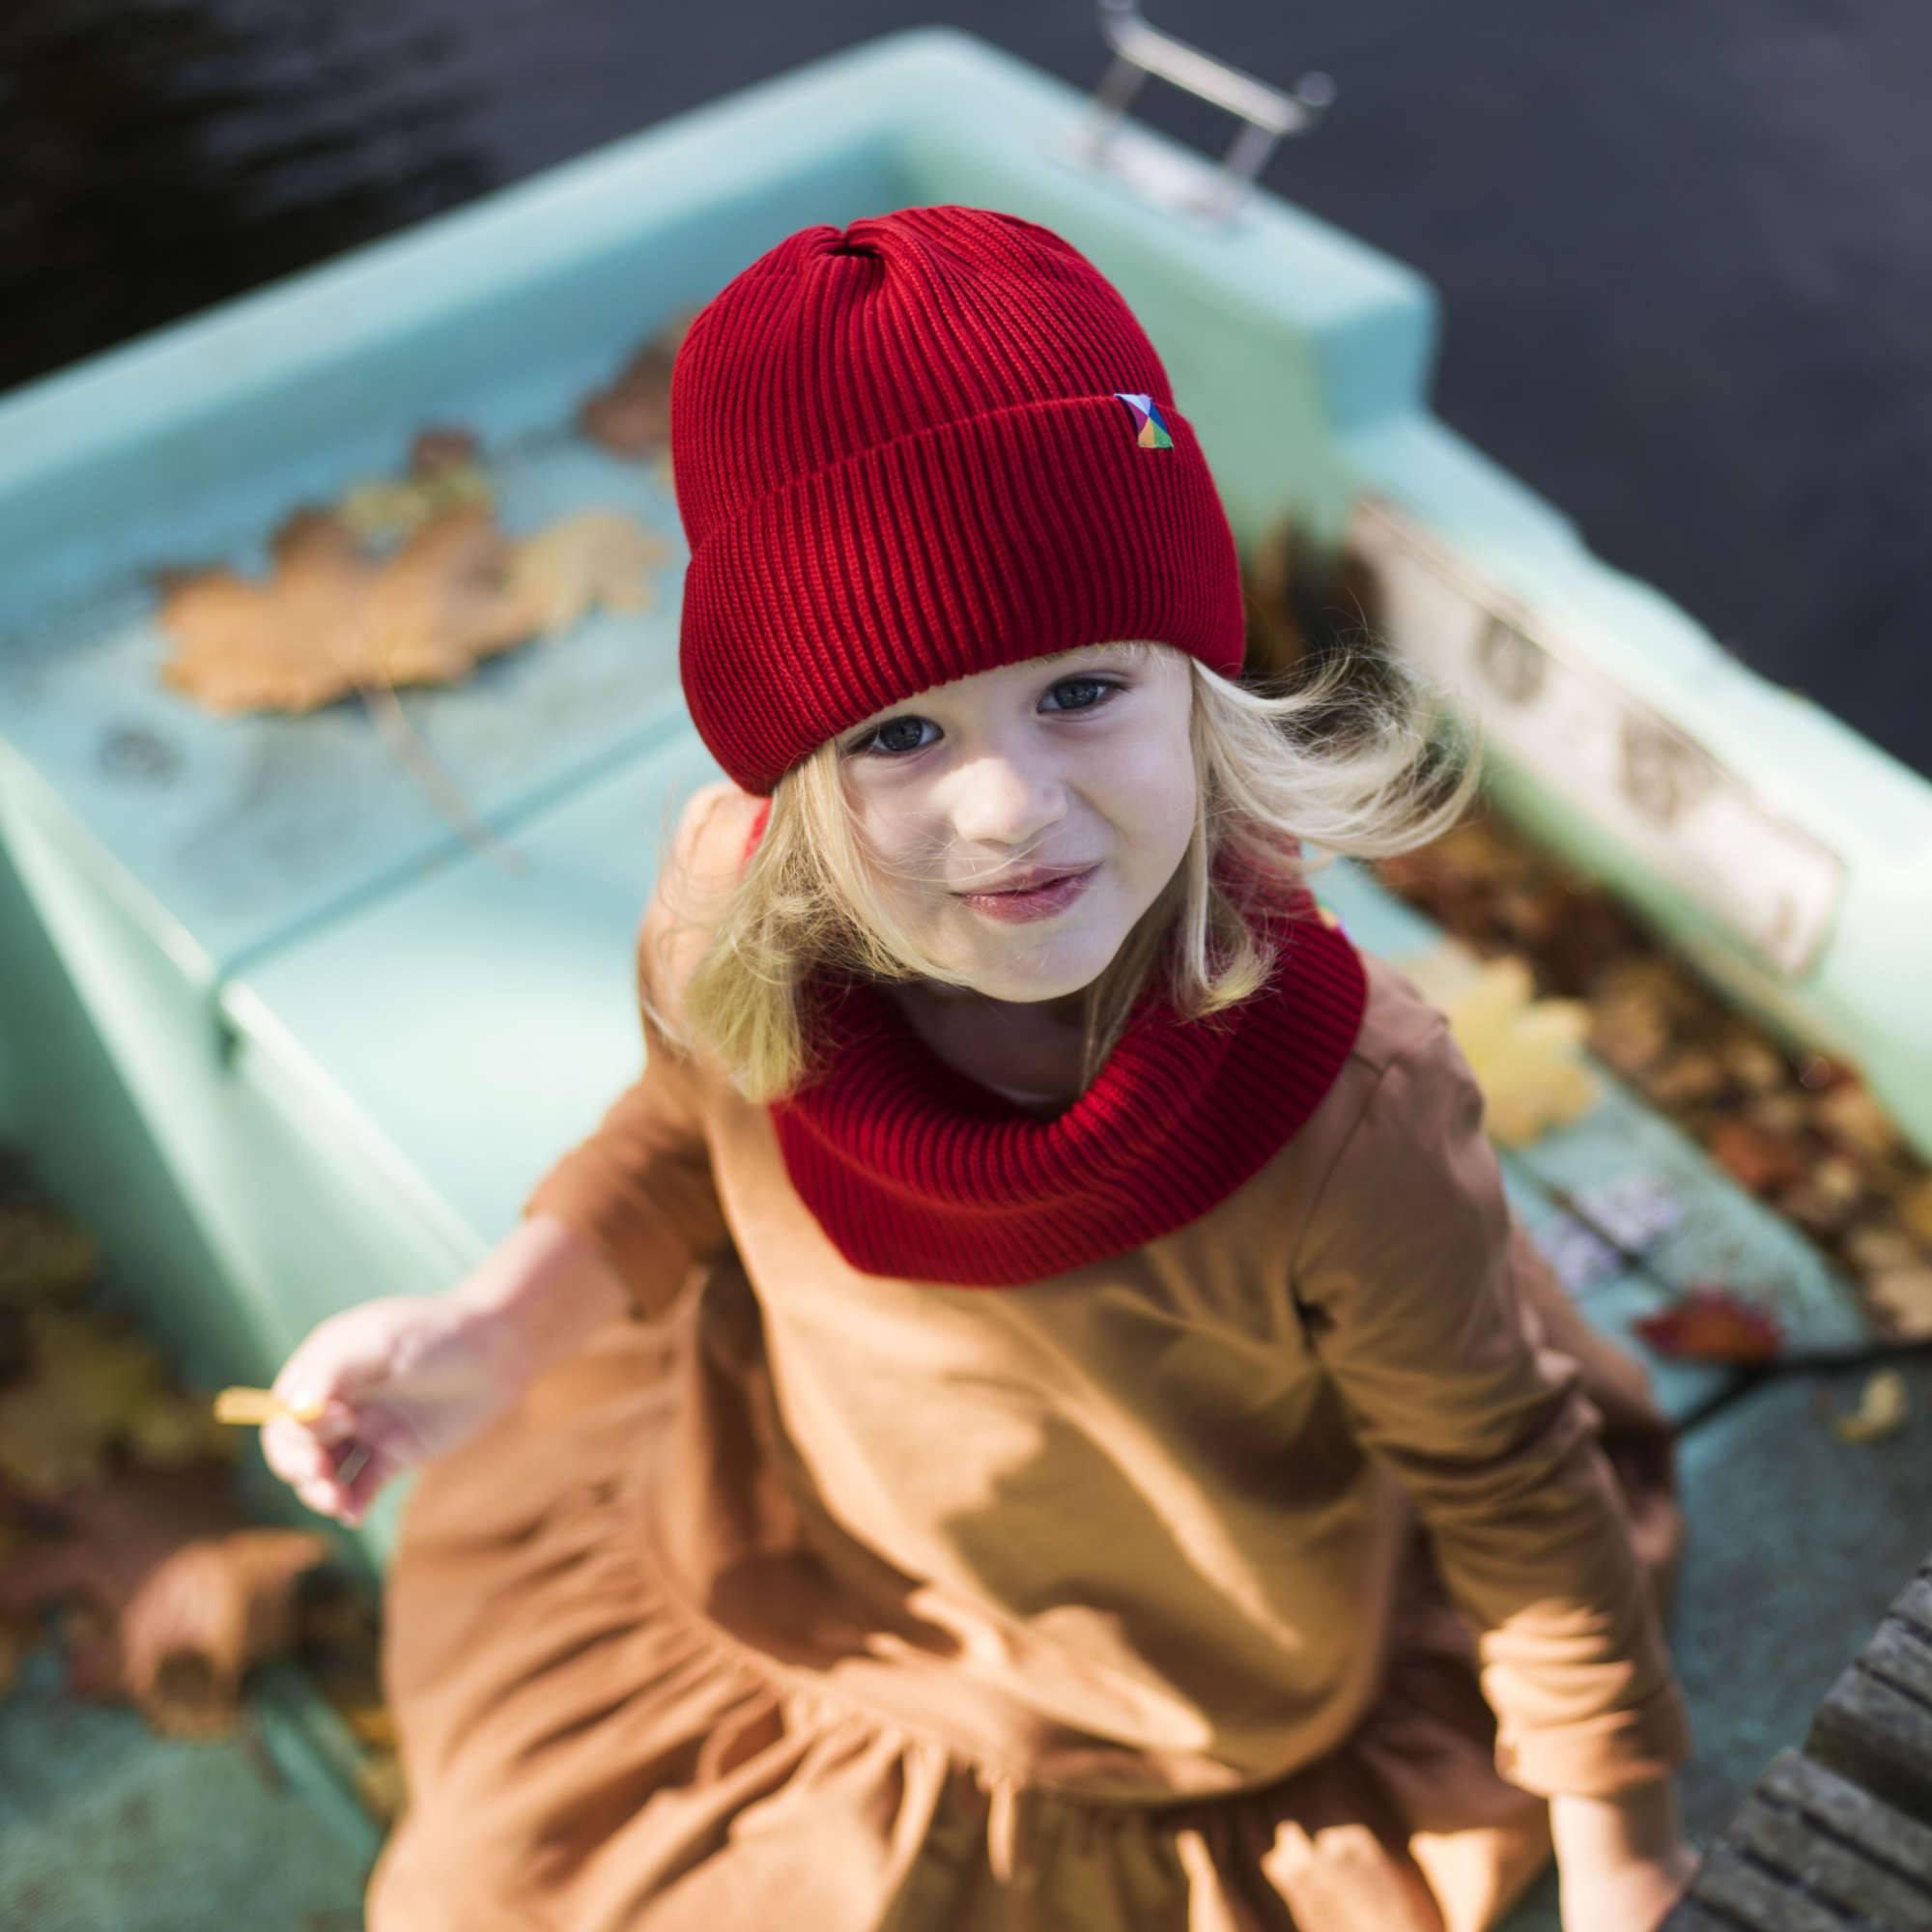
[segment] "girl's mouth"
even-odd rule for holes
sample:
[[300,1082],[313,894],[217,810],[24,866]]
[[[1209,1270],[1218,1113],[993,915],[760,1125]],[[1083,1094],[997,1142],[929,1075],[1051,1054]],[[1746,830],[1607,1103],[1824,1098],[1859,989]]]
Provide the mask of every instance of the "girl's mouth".
[[955,895],[963,904],[993,919],[1008,922],[1026,922],[1053,917],[1067,908],[1083,893],[1098,868],[1097,865],[1078,873],[1072,874],[1029,891]]

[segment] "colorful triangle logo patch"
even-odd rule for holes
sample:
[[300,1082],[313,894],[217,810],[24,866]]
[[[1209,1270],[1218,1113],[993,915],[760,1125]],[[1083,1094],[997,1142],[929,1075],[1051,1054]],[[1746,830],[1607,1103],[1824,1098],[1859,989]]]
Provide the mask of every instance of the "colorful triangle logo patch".
[[1153,449],[1173,447],[1173,439],[1158,406],[1150,395],[1124,392],[1111,392],[1127,406],[1138,426],[1136,440],[1140,447]]

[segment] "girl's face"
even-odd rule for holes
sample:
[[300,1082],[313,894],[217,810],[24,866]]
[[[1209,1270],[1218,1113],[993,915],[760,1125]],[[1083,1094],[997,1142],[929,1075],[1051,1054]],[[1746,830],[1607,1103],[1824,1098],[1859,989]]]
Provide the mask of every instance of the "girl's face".
[[[1169,646],[1135,653],[1119,644],[1098,644],[962,677],[879,713],[838,735],[843,786],[890,905],[929,952],[983,997],[1028,1003],[1062,998],[1094,981],[1172,877],[1187,849],[1197,812],[1197,781],[1190,742],[1191,679],[1185,655]],[[1043,892],[1014,895],[1029,873],[1077,871],[1083,876]]]

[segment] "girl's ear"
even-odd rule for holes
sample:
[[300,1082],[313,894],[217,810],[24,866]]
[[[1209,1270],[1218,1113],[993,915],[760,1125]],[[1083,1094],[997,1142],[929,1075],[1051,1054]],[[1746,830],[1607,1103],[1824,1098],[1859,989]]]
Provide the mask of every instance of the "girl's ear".
[[668,969],[663,983],[678,986],[708,942],[712,924],[742,875],[744,858],[749,852],[748,836],[754,818],[761,832],[770,802],[745,793],[727,779],[700,786],[686,802],[670,840],[664,866],[643,921],[640,938],[648,934]]
[[772,800],[768,797],[757,801],[757,809],[749,829],[743,855],[744,861],[748,863],[760,841],[769,820]]
[[668,868],[676,870],[678,887],[708,902],[730,890],[741,876],[743,865],[762,834],[769,815],[770,800],[746,793],[727,779],[700,786],[687,801],[672,838]]

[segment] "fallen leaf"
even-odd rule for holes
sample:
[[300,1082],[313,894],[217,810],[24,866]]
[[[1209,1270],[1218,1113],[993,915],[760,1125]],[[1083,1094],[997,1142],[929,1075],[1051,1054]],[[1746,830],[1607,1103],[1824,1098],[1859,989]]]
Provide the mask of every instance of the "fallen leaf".
[[1649,1098],[1663,1106],[1685,1106],[1712,1099],[1725,1089],[1728,1077],[1717,1055],[1705,1048],[1688,1046],[1671,1052],[1661,1064],[1646,1065],[1641,1074],[1642,1089]]
[[509,576],[513,592],[535,615],[538,627],[547,637],[566,632],[595,606],[631,612],[645,608],[650,600],[649,571],[669,554],[664,542],[623,512],[590,509],[559,520],[517,546]]
[[1932,1335],[1932,1264],[1910,1263],[1904,1265],[1877,1268],[1865,1278],[1865,1288],[1871,1299],[1883,1310],[1895,1334],[1902,1338],[1923,1338]]
[[1801,1139],[1793,1133],[1775,1131],[1744,1119],[1728,1119],[1717,1125],[1710,1136],[1709,1149],[1714,1159],[1749,1192],[1765,1197],[1800,1182],[1814,1157]]
[[0,1391],[0,1480],[20,1496],[35,1500],[53,1500],[99,1475],[105,1464],[106,1434],[91,1420],[75,1410],[56,1384],[30,1378]]
[[108,1433],[125,1426],[146,1403],[168,1392],[168,1366],[153,1346],[119,1322],[94,1310],[38,1307],[28,1311],[27,1325],[35,1379],[57,1388],[71,1407],[93,1427]]
[[1580,1001],[1535,998],[1531,971],[1521,959],[1506,954],[1472,967],[1438,949],[1438,955],[1405,960],[1404,970],[1442,1012],[1485,1096],[1485,1126],[1491,1137],[1504,1146],[1520,1147],[1587,1111],[1598,1097],[1598,1085],[1577,1053],[1590,1027],[1589,1009]]
[[417,433],[412,442],[408,463],[409,473],[412,478],[426,479],[477,465],[480,455],[480,446],[474,434],[460,426],[443,425],[425,428]]
[[25,1199],[0,1200],[0,1299],[65,1296],[77,1293],[92,1282],[99,1266],[99,1246],[86,1229],[47,1203]]
[[1932,1175],[1925,1175],[1914,1181],[1897,1197],[1896,1208],[1900,1220],[1918,1240],[1932,1248]]
[[384,543],[411,535],[445,509],[469,504],[488,505],[494,497],[491,482],[480,462],[479,444],[471,433],[459,427],[428,427],[413,438],[405,476],[368,479],[346,490],[334,508],[342,524],[364,543]]
[[327,511],[305,510],[288,520],[274,538],[275,574],[256,582],[221,569],[170,580],[159,617],[175,645],[160,677],[217,713],[315,710],[360,688],[460,683],[481,660],[559,629],[599,600],[634,608],[644,599],[640,571],[664,554],[657,537],[611,512],[584,512],[517,545],[498,528],[486,506],[460,504],[441,508],[385,558],[366,555],[342,519]]
[[1850,1442],[1870,1442],[1894,1433],[1903,1426],[1907,1413],[1907,1390],[1903,1376],[1893,1368],[1875,1372],[1864,1384],[1857,1410],[1832,1414],[1831,1425],[1840,1438]]
[[582,433],[613,454],[628,458],[640,458],[668,445],[669,431],[669,393],[675,354],[692,317],[689,313],[676,318],[667,328],[639,346],[611,384],[586,395],[578,412],[578,425]]
[[1773,1360],[1783,1350],[1783,1331],[1776,1318],[1720,1285],[1700,1285],[1687,1290],[1662,1311],[1632,1321],[1631,1327],[1653,1350],[1668,1358],[1719,1362],[1750,1363]]
[[447,509],[468,505],[489,505],[495,495],[487,471],[472,464],[451,466],[425,477],[401,479],[370,478],[348,489],[339,499],[338,511],[345,526],[364,542],[382,542],[411,536]]
[[207,1414],[204,1401],[175,1389],[163,1359],[151,1346],[94,1309],[33,1305],[26,1310],[27,1366],[25,1376],[0,1390],[0,1478],[24,1497],[49,1501],[101,1474],[111,1446],[123,1442],[150,1463],[176,1464],[200,1459],[233,1460],[234,1438]]
[[1897,1148],[1898,1134],[1890,1120],[1862,1084],[1853,1079],[1833,1087],[1819,1098],[1813,1111],[1821,1126],[1850,1151],[1883,1157],[1890,1155]]

